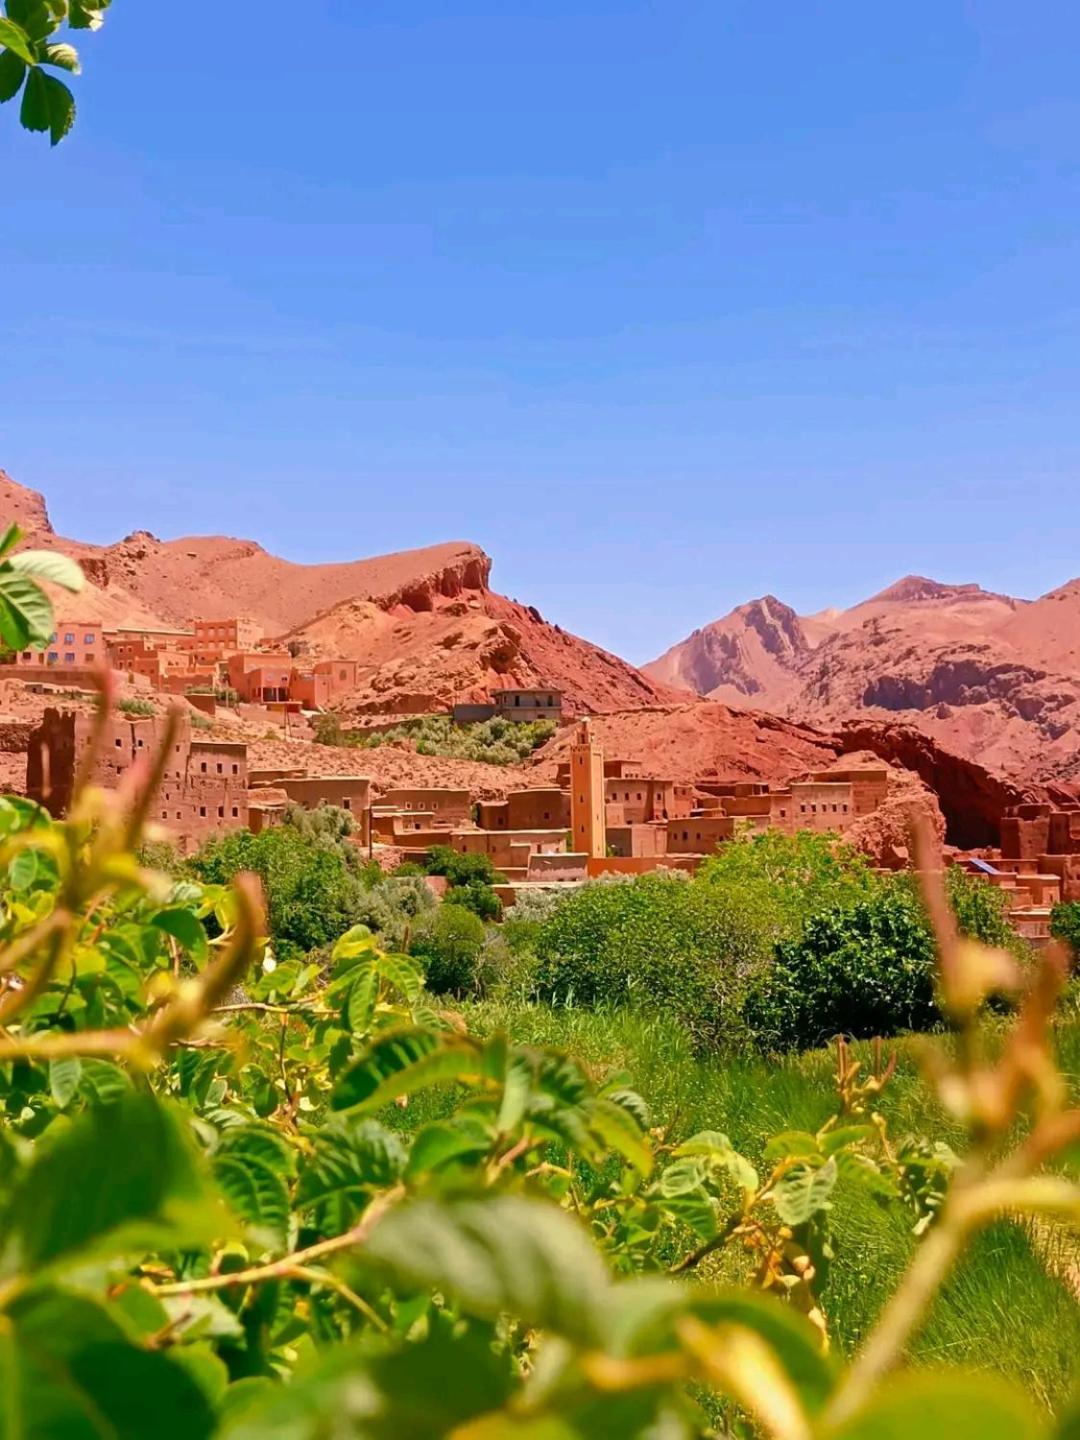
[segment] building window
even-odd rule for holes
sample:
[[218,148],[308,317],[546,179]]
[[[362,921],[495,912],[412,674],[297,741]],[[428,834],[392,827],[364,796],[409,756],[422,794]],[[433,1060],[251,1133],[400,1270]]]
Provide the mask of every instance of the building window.
[[351,797],[344,797],[343,802],[343,808],[347,810],[351,810]]
[[200,766],[201,773],[207,773],[207,762],[203,761]]
[[32,652],[23,652],[22,659],[24,662],[28,662],[32,661]]
[[56,664],[59,658],[58,653],[54,651],[50,651],[48,654],[47,661],[48,664]]
[[206,806],[200,806],[199,811],[200,817],[206,817]]
[[65,645],[73,645],[75,642],[75,637],[74,633],[66,633],[64,641]]
[[117,737],[114,742],[116,748],[121,748],[122,744],[122,739],[119,737]]
[[95,656],[93,651],[86,651],[84,658],[86,662],[91,663],[95,660]]
[[74,652],[65,652],[64,659],[64,663],[72,665],[75,663],[75,656]]
[[182,818],[182,812],[180,811],[176,811],[176,819],[179,820]]
[[218,818],[224,818],[225,811],[224,810],[224,806],[218,806]]
[[232,808],[232,817],[237,818],[239,814],[238,807],[234,806]]
[[238,775],[239,768],[238,764],[234,763],[232,767],[232,771],[233,775]]
[[84,645],[91,646],[96,643],[96,638],[94,634],[86,634],[84,637]]

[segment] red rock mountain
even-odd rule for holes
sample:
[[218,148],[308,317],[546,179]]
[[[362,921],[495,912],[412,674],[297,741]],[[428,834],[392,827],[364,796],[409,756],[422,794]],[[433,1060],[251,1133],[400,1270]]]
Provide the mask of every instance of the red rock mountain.
[[643,670],[657,682],[678,685],[727,703],[771,710],[790,719],[828,730],[846,723],[894,721],[913,726],[948,749],[1023,783],[1080,779],[1080,580],[1073,581],[1032,603],[988,592],[975,585],[948,585],[912,575],[850,609],[802,617],[772,596],[744,605],[693,634]]
[[[107,625],[186,625],[192,620],[241,615],[259,621],[267,635],[290,640],[301,655],[349,657],[361,662],[361,685],[345,704],[346,711],[416,713],[441,708],[455,700],[484,699],[493,686],[551,685],[563,689],[573,706],[598,711],[636,708],[678,698],[669,688],[650,680],[624,661],[546,622],[534,608],[521,606],[489,589],[491,560],[478,546],[461,541],[344,563],[302,565],[271,555],[253,541],[214,536],[162,540],[141,530],[110,546],[94,546],[56,536],[44,499],[0,471],[0,516],[19,520],[30,541],[62,550],[80,561],[89,583],[77,603],[81,618]],[[70,596],[57,601],[70,611]]]

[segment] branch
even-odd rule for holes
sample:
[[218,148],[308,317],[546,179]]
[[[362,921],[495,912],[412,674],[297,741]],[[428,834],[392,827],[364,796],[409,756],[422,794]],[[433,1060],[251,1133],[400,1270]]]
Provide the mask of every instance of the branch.
[[259,1283],[266,1280],[286,1278],[292,1273],[308,1268],[312,1262],[360,1245],[366,1240],[387,1211],[405,1195],[404,1186],[399,1184],[374,1199],[357,1224],[345,1233],[270,1262],[239,1271],[160,1285],[150,1283],[148,1287],[156,1296],[173,1296],[211,1292]]

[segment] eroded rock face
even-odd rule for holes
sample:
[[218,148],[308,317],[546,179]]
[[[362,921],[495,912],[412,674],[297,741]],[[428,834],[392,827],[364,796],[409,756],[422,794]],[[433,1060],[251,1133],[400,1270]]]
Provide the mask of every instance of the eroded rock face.
[[1000,844],[1000,822],[1007,807],[1044,796],[1039,787],[1024,787],[1003,779],[970,759],[948,751],[914,727],[867,722],[854,722],[841,728],[838,739],[843,752],[871,752],[891,765],[914,773],[936,794],[945,822],[945,838],[949,843],[966,849]]
[[974,585],[947,585],[919,576],[909,576],[852,609],[799,617],[771,597],[741,607],[689,637],[645,669],[646,673],[735,705],[754,705],[824,728],[860,721],[894,721],[917,727],[948,751],[961,754],[1020,783],[1080,779],[1080,581],[1072,582],[1033,603],[987,592]]

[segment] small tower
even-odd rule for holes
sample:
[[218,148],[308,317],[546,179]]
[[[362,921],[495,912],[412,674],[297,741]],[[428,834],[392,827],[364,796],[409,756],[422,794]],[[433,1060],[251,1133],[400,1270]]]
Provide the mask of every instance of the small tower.
[[603,751],[593,743],[588,719],[579,723],[570,754],[571,824],[574,851],[587,854],[590,859],[606,857],[606,818]]

